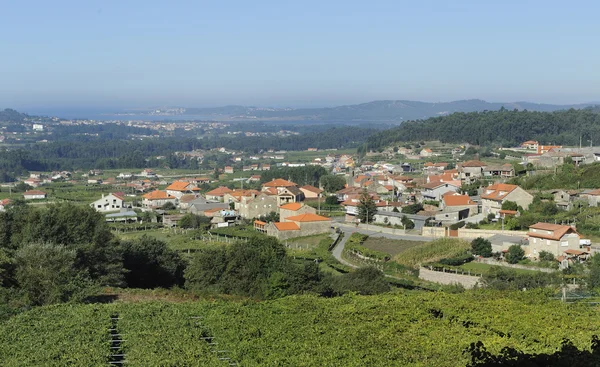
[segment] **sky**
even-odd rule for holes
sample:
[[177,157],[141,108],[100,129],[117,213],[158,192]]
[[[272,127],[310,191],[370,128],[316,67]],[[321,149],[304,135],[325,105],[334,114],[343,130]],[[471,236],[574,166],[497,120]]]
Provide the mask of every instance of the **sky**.
[[598,46],[600,2],[594,1],[441,1],[352,1],[284,1],[201,1],[107,1],[52,1],[4,0],[0,5],[0,108],[34,109],[39,108],[140,108],[166,106],[202,107],[234,104],[281,107],[313,107],[343,105],[385,99],[400,99],[436,102],[476,98],[494,102],[525,101],[562,104],[600,101],[600,50]]

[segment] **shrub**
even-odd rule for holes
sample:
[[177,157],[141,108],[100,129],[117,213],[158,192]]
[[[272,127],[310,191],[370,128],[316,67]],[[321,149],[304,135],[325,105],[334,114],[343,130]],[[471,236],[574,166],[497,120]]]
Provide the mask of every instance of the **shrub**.
[[515,264],[522,260],[524,256],[524,250],[520,247],[522,246],[516,244],[509,247],[508,251],[505,256],[506,261],[511,264]]
[[471,242],[471,249],[473,254],[478,255],[484,257],[490,257],[492,254],[492,247],[491,242],[481,237],[478,237]]

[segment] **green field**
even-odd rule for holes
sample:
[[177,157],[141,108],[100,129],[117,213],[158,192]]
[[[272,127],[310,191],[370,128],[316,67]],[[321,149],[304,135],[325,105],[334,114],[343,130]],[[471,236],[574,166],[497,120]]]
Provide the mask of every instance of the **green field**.
[[569,338],[577,347],[587,349],[600,321],[600,314],[595,306],[559,303],[538,292],[498,292],[477,290],[458,294],[435,292],[406,292],[373,296],[348,295],[336,298],[320,298],[312,296],[296,296],[265,302],[241,301],[204,301],[177,303],[149,302],[50,306],[29,311],[12,318],[0,326],[0,366],[106,366],[109,354],[109,315],[118,315],[117,329],[124,339],[121,349],[128,366],[226,366],[231,361],[240,366],[465,366],[470,357],[462,352],[471,343],[482,341],[491,353],[496,353],[508,345],[526,353],[555,352],[564,338]]
[[367,240],[363,242],[363,246],[373,250],[383,252],[388,254],[394,256],[406,250],[420,245],[424,245],[426,242],[419,241],[397,240],[389,239],[381,237],[376,237],[370,236]]

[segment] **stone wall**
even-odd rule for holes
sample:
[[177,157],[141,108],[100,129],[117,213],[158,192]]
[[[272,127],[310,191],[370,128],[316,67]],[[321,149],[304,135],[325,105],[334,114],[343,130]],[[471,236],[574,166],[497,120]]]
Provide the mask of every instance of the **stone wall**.
[[428,281],[446,285],[459,284],[467,289],[471,289],[477,284],[481,285],[481,278],[478,276],[469,275],[465,275],[448,272],[436,271],[421,267],[419,270],[419,278]]
[[[499,234],[517,236],[527,236],[528,232],[526,231],[493,230],[479,229],[472,229],[460,228],[458,231],[458,238],[461,238],[469,240],[479,237],[486,238],[492,237],[494,235]],[[422,234],[423,236],[432,237],[436,238],[449,236],[448,231],[443,227],[424,227]]]

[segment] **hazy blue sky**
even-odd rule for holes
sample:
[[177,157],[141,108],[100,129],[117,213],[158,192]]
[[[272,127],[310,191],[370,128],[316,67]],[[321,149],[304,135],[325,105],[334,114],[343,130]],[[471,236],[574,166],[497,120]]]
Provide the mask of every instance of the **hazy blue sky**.
[[356,103],[379,99],[403,99],[433,101],[479,98],[491,101],[528,101],[558,103],[600,101],[600,50],[598,46],[600,1],[425,1],[307,1],[128,1],[61,0],[49,1],[0,1],[0,106],[17,108],[59,106],[141,107],[162,105],[207,106],[234,104],[269,106],[321,106]]

